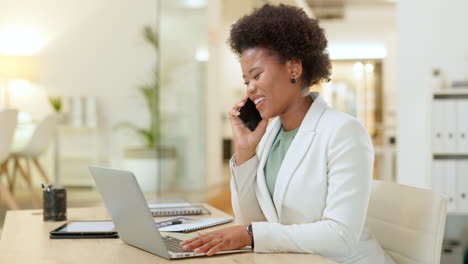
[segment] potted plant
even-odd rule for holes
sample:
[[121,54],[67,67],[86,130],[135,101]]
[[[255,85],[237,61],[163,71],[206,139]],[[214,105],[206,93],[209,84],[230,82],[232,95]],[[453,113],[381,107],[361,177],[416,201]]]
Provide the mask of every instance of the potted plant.
[[[157,125],[159,124],[158,107],[159,84],[158,79],[158,70],[155,66],[151,80],[137,87],[139,91],[144,98],[150,117],[150,121],[148,127],[139,127],[127,121],[119,123],[114,128],[119,129],[124,128],[129,129],[139,136],[143,141],[143,146],[136,148],[128,148],[124,150],[124,162],[125,167],[133,172],[137,178],[143,191],[147,193],[154,192],[163,191],[170,187],[171,180],[165,179],[163,182],[158,176],[158,170],[161,165],[165,168],[175,168],[176,153],[174,148],[163,147],[158,143],[159,133]],[[149,25],[145,25],[142,32],[144,40],[154,49],[157,58],[158,52],[158,33]],[[174,173],[164,173],[169,177]]]
[[439,90],[444,89],[446,88],[445,81],[444,77],[440,69],[441,68],[434,68],[432,69],[431,86],[432,86],[431,88],[436,91]]
[[[157,146],[156,142],[158,137],[158,131],[156,125],[158,117],[157,112],[158,92],[159,86],[157,76],[158,74],[156,66],[152,78],[149,82],[142,84],[137,87],[143,96],[149,112],[150,116],[150,122],[149,127],[143,128],[135,125],[127,121],[119,123],[114,127],[117,129],[121,128],[125,128],[129,129],[133,131],[140,136],[143,140],[145,149],[156,149]],[[158,37],[157,32],[153,30],[151,26],[147,25],[143,29],[143,36],[146,42],[150,44],[156,53],[157,56],[158,50]]]

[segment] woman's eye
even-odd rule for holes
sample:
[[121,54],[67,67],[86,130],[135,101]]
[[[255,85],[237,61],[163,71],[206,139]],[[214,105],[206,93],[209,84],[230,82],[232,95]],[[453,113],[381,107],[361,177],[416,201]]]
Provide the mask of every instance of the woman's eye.
[[[258,80],[262,73],[259,73],[253,77],[253,79]],[[244,84],[244,85],[248,86],[249,85],[249,81],[245,81]]]

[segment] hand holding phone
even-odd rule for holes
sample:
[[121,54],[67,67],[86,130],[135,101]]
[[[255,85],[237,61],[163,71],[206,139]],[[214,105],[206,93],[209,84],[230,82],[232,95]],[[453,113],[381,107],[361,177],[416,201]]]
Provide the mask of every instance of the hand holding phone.
[[[255,103],[248,98],[248,95],[244,95],[243,102],[236,103],[233,107],[230,113],[230,117],[233,133],[235,156],[235,161],[236,165],[242,164],[252,158],[256,153],[256,149],[266,131],[267,125],[268,124],[267,120],[262,118],[256,107]],[[246,126],[249,130],[245,130]]]
[[262,119],[259,112],[256,108],[255,104],[248,97],[244,105],[244,106],[239,109],[240,115],[238,116],[247,128],[248,128],[252,131],[254,131],[257,126]]

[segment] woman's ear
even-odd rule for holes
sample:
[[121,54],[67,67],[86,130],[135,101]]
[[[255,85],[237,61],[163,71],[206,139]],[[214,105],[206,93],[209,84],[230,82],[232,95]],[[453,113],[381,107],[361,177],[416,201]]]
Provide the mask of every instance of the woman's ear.
[[289,70],[289,74],[290,74],[292,78],[293,76],[297,79],[301,79],[300,78],[302,74],[302,61],[298,59],[291,59],[287,61],[287,65]]

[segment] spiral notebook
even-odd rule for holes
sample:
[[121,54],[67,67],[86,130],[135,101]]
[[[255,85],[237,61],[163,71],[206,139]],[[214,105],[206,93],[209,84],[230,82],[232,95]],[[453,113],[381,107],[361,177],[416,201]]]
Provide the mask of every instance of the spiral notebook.
[[193,215],[210,214],[210,211],[204,207],[200,205],[192,205],[188,206],[180,206],[172,207],[154,208],[150,208],[150,210],[153,216],[167,216],[188,215]]
[[165,220],[155,222],[156,226],[158,227],[159,231],[168,232],[181,232],[186,233],[195,231],[215,226],[231,222],[234,220],[231,218],[195,218],[180,216],[178,217],[172,218]]
[[194,205],[182,198],[160,198],[148,200],[148,206],[153,216],[172,216],[189,215],[193,215],[210,214],[210,211],[204,207],[200,205]]

